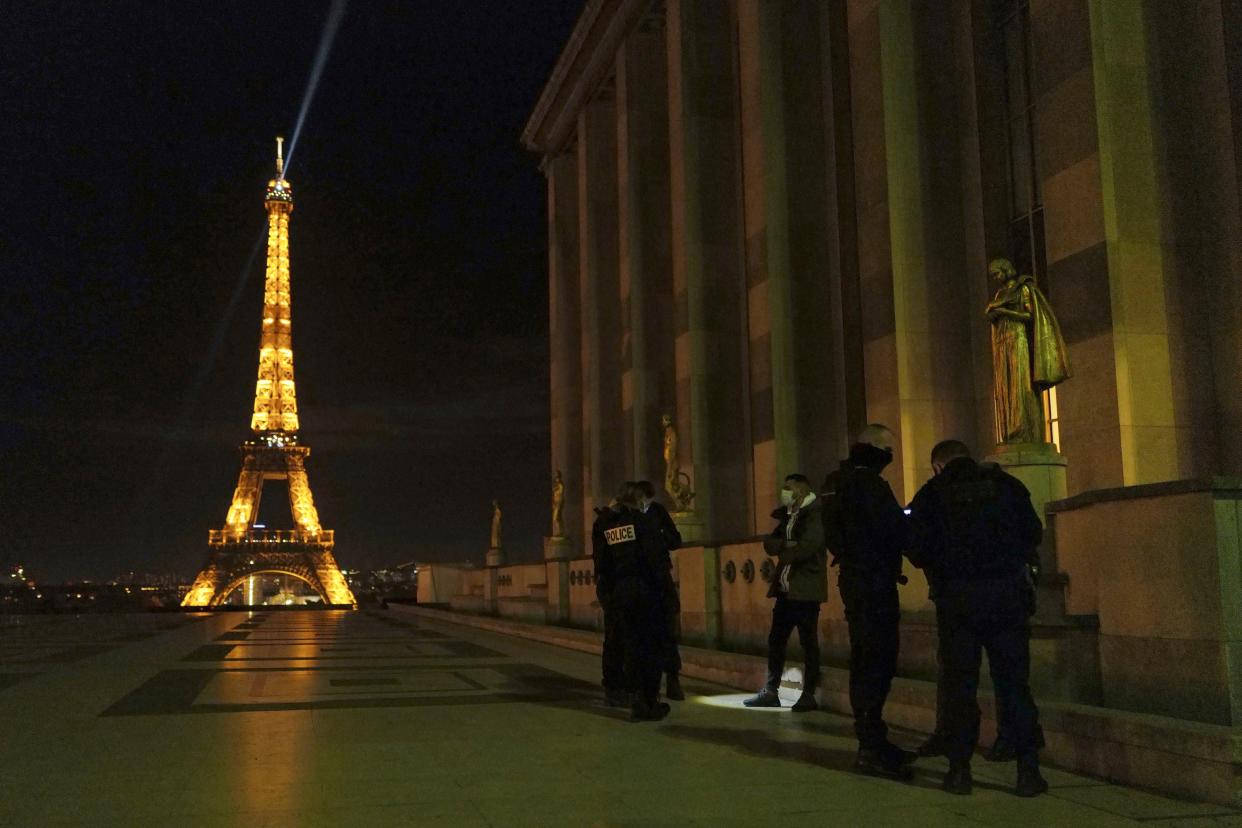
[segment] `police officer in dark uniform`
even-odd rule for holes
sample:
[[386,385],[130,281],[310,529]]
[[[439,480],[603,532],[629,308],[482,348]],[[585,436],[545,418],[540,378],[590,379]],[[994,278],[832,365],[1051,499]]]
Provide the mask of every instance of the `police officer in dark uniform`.
[[611,707],[628,707],[632,704],[633,688],[627,685],[624,667],[624,646],[617,629],[618,614],[613,608],[613,589],[616,581],[610,556],[601,560],[601,552],[607,549],[603,533],[604,527],[616,518],[618,505],[615,500],[606,506],[595,508],[596,517],[592,529],[592,544],[595,573],[595,583],[596,595],[603,615],[602,682],[606,704]]
[[667,599],[665,608],[667,621],[663,642],[663,668],[665,679],[665,698],[681,702],[685,696],[680,684],[680,673],[682,665],[678,645],[678,625],[680,613],[680,604],[678,591],[672,576],[672,566],[671,551],[678,549],[682,543],[681,534],[666,508],[655,499],[655,487],[650,481],[642,480],[636,482],[640,496],[639,507],[646,519],[648,527],[659,538],[665,578],[664,593]]
[[850,699],[859,746],[855,767],[856,771],[896,779],[910,779],[914,753],[895,746],[888,738],[882,711],[896,671],[900,613],[897,586],[901,577],[902,554],[907,544],[908,528],[905,514],[880,472],[892,461],[892,433],[883,425],[869,425],[863,430],[838,469],[829,474],[823,488],[823,517],[827,544],[840,571],[838,583],[849,631],[850,647]]
[[625,483],[612,506],[600,512],[593,531],[594,557],[597,581],[606,584],[610,612],[614,618],[614,636],[622,643],[626,685],[634,691],[631,721],[660,720],[667,716],[671,707],[658,699],[662,669],[663,641],[667,625],[665,584],[667,569],[662,564],[661,541],[650,529],[639,507],[640,492],[635,483]]
[[947,440],[934,447],[931,462],[936,475],[918,493],[911,504],[912,531],[910,560],[927,571],[935,586],[941,662],[945,748],[951,765],[941,787],[954,794],[969,794],[972,787],[970,763],[978,738],[980,712],[976,701],[982,650],[988,653],[998,707],[1006,711],[1007,737],[1019,761],[1015,794],[1034,797],[1049,789],[1038,768],[1039,717],[1029,686],[1029,620],[1034,598],[1028,567],[1042,536],[1041,522],[1022,483],[992,464],[977,464],[961,441]]

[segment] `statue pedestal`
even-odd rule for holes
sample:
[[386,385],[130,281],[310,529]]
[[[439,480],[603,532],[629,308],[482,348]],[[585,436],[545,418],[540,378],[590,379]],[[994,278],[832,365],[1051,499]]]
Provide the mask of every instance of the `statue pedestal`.
[[1066,472],[1066,458],[1058,452],[1054,446],[1048,443],[1016,443],[999,445],[986,460],[998,464],[1004,470],[1021,481],[1030,492],[1032,503],[1042,522],[1046,523],[1045,509],[1048,502],[1064,499],[1067,495]]
[[548,561],[563,560],[572,559],[573,547],[572,541],[568,537],[562,536],[543,537],[544,558]]
[[1001,468],[1022,482],[1030,493],[1032,504],[1045,528],[1044,537],[1039,549],[1041,576],[1037,590],[1035,623],[1052,626],[1066,626],[1064,582],[1059,573],[1056,558],[1055,533],[1049,525],[1046,507],[1049,502],[1064,499],[1067,495],[1066,472],[1066,459],[1049,443],[1017,443],[999,445],[986,460],[997,463]]
[[502,548],[494,547],[487,550],[485,561],[487,567],[494,568],[504,566],[504,554]]
[[694,545],[705,540],[705,528],[701,519],[693,510],[681,512],[672,512],[670,516],[682,537],[683,545]]

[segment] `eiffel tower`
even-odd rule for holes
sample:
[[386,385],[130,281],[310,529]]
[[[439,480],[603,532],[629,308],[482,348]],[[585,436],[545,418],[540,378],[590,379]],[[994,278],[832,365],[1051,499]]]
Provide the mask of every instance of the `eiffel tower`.
[[[334,532],[320,525],[304,465],[311,449],[300,443],[294,378],[290,311],[289,218],[293,208],[291,184],[283,176],[282,138],[277,138],[276,178],[268,182],[265,195],[268,229],[264,303],[254,407],[251,422],[252,438],[241,444],[242,469],[223,528],[210,530],[208,560],[182,602],[182,607],[217,608],[253,575],[282,573],[302,580],[319,595],[324,605],[353,607],[357,604],[333,556]],[[287,480],[291,511],[296,528],[285,530],[255,528],[263,487],[268,480]]]

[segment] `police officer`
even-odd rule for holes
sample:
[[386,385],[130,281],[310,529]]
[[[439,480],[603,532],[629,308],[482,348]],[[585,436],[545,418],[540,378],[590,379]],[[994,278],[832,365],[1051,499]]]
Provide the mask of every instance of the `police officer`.
[[1015,794],[1030,797],[1046,792],[1049,786],[1039,773],[1038,754],[1039,733],[1038,712],[1029,688],[1029,618],[1034,598],[1027,567],[1042,536],[1042,526],[1023,484],[992,464],[978,465],[962,442],[948,439],[934,447],[931,460],[935,476],[919,491],[911,504],[912,533],[910,559],[927,571],[935,586],[941,662],[945,747],[951,766],[941,786],[950,793],[969,794],[972,787],[970,761],[977,743],[980,714],[976,699],[982,650],[988,652],[998,707],[1005,711],[1009,741],[1019,761]]
[[606,506],[595,508],[596,517],[592,529],[592,544],[595,573],[595,586],[597,598],[602,611],[604,631],[601,662],[603,686],[606,704],[611,707],[629,707],[632,703],[632,687],[628,686],[624,670],[624,646],[617,629],[618,614],[613,607],[613,593],[615,581],[611,557],[601,558],[601,552],[608,550],[603,533],[606,526],[616,519],[618,504],[615,499]]
[[639,506],[640,492],[635,483],[625,483],[611,507],[600,511],[593,533],[596,578],[607,585],[609,611],[614,617],[614,636],[622,643],[626,685],[635,692],[630,714],[632,721],[659,720],[669,715],[669,705],[658,700],[662,666],[662,644],[667,625],[665,584],[667,569],[663,564],[660,539],[650,529]]
[[665,697],[671,700],[682,701],[685,696],[680,684],[680,672],[682,664],[678,646],[678,625],[680,613],[679,593],[672,576],[671,551],[678,549],[682,543],[681,534],[666,508],[655,499],[655,489],[651,481],[641,480],[636,482],[640,495],[640,509],[646,518],[648,527],[659,538],[665,578],[664,591],[667,600],[665,609],[667,620],[662,646],[665,683]]
[[901,749],[889,741],[882,712],[896,671],[900,613],[897,585],[901,577],[901,561],[908,534],[906,516],[881,472],[892,460],[892,434],[885,426],[872,424],[865,428],[851,447],[848,458],[828,476],[823,486],[825,532],[828,545],[840,570],[838,583],[848,625],[850,645],[850,699],[859,746],[855,764],[856,771],[896,779],[908,779],[912,774],[908,766],[916,757],[913,752]]

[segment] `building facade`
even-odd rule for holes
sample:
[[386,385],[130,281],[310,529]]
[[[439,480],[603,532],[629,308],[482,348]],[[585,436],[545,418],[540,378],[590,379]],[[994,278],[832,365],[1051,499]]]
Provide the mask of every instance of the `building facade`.
[[939,439],[957,436],[985,455],[995,446],[986,262],[1002,255],[1036,278],[1058,313],[1075,375],[1045,401],[1048,434],[1067,459],[1068,494],[1242,472],[1242,5],[1230,0],[955,0],[936,4],[903,0],[589,0],[522,134],[548,178],[552,465],[565,479],[564,531],[582,551],[592,512],[625,479],[664,477],[662,414],[672,414],[706,538],[723,541],[766,531],[781,477],[795,470],[821,480],[864,422],[886,422],[899,438],[889,480],[902,500],[930,477],[929,451]]

